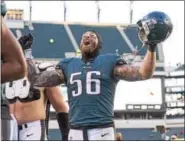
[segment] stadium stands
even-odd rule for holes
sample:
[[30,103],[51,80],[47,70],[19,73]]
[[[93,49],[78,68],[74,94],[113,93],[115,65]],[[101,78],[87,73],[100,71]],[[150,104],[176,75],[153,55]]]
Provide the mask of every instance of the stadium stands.
[[[65,52],[75,52],[72,45],[70,40],[65,30],[63,25],[52,24],[34,23],[33,22],[34,31],[32,32],[35,38],[34,38],[35,40],[33,46],[33,55],[37,58],[64,58],[65,56]],[[50,39],[53,39],[53,43],[50,43]]]
[[[35,57],[38,58],[66,58],[65,53],[68,52],[76,52],[75,48],[72,43],[72,41],[67,30],[65,28],[65,24],[41,23],[34,22],[32,23],[34,30],[29,30],[28,26],[24,26],[24,29],[18,29],[20,30],[22,34],[27,34],[25,33],[31,32],[34,36],[33,52]],[[127,39],[121,36],[120,32],[119,31],[116,26],[116,25],[109,26],[101,25],[100,26],[94,25],[68,24],[67,26],[68,26],[72,33],[78,46],[79,46],[81,37],[83,32],[87,30],[94,30],[98,32],[99,32],[102,37],[103,41],[103,46],[102,53],[115,53],[116,51],[121,54],[125,53],[130,54],[132,53],[131,49],[129,48]],[[130,43],[139,50],[142,46],[142,44],[137,35],[137,28],[135,27],[130,27],[124,26],[123,30]],[[146,48],[142,48],[139,53],[139,55],[143,56],[146,52]],[[12,29],[12,32],[16,35],[15,29]],[[157,54],[157,58],[159,61],[159,54]],[[50,39],[54,40],[51,44]]]

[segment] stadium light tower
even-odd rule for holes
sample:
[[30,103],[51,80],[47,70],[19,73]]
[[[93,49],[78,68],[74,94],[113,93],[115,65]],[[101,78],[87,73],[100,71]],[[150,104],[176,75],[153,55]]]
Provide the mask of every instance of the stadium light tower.
[[67,13],[66,3],[67,2],[63,1],[64,14],[64,21],[66,21],[66,11]]
[[97,8],[97,18],[98,24],[100,21],[100,14],[101,10],[99,5],[99,1],[98,0],[94,1],[96,2]]
[[133,16],[133,2],[135,1],[131,0],[130,1],[130,24],[132,24]]
[[29,3],[30,16],[28,17],[31,19],[29,19],[31,23],[32,19],[32,1],[30,0]]

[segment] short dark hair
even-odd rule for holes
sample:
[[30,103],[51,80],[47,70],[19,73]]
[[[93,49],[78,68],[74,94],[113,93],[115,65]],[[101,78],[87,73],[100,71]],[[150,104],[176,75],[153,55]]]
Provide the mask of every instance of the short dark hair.
[[102,38],[99,33],[93,30],[88,30],[85,32],[91,32],[95,33],[98,39],[98,47],[101,49],[103,45],[103,41]]

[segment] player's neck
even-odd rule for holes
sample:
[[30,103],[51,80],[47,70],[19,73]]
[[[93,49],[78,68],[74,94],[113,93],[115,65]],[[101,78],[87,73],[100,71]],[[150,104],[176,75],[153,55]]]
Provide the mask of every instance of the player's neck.
[[94,60],[95,57],[92,57],[82,56],[82,60],[86,62]]
[[99,52],[96,52],[96,54],[86,55],[84,55],[86,54],[82,55],[82,60],[86,62],[94,60],[99,54]]

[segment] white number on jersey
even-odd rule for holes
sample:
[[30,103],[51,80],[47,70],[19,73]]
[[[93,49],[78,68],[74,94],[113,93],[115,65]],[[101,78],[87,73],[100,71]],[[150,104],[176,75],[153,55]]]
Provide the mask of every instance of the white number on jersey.
[[[87,71],[86,81],[86,85],[84,86],[82,86],[82,81],[80,79],[75,79],[75,77],[77,78],[77,76],[81,76],[81,72],[79,72],[71,74],[70,80],[70,84],[73,85],[75,82],[77,85],[77,91],[73,90],[72,93],[73,96],[75,96],[73,97],[78,96],[82,94],[82,87],[86,87],[86,93],[90,95],[99,95],[100,93],[100,80],[98,79],[93,79],[92,76],[94,74],[98,76],[99,76],[102,74],[98,71],[89,71],[88,73]],[[92,84],[95,84],[95,90],[92,90]]]

